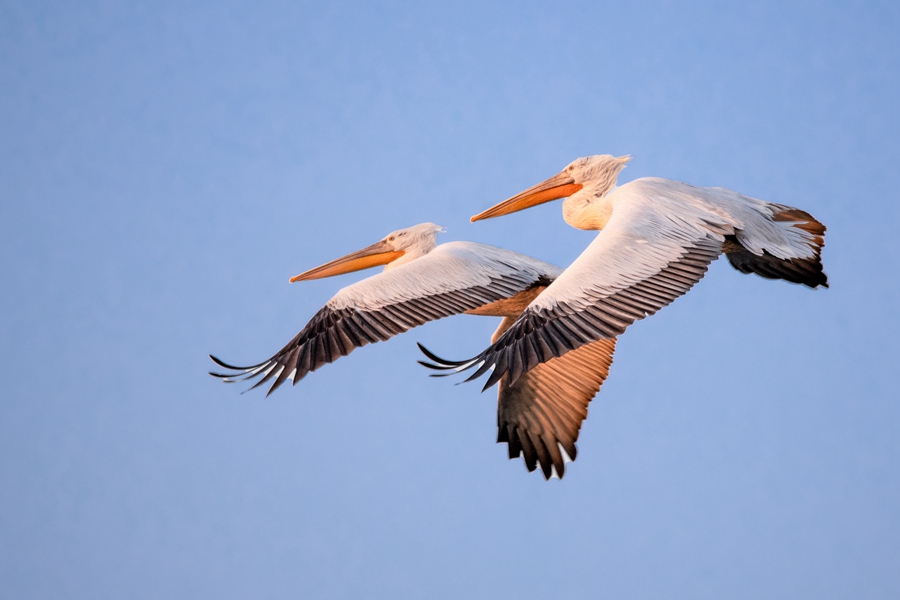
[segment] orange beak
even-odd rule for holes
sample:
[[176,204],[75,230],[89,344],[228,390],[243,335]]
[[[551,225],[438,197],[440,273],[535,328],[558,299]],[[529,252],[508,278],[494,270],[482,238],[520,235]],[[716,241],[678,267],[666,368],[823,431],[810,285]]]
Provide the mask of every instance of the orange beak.
[[522,210],[553,200],[569,196],[582,189],[583,185],[575,182],[567,172],[564,171],[472,217],[471,222],[505,215]]
[[291,282],[319,279],[357,271],[377,266],[385,265],[403,256],[404,251],[394,251],[387,242],[381,241],[368,247],[317,267],[290,278]]

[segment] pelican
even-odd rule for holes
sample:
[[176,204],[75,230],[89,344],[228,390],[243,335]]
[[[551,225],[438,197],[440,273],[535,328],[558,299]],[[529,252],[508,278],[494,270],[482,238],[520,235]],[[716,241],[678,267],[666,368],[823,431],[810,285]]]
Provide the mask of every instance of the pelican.
[[481,354],[466,361],[448,361],[426,353],[435,363],[429,366],[455,372],[478,366],[467,382],[492,370],[484,389],[504,379],[512,385],[537,366],[602,339],[613,339],[634,322],[653,314],[686,292],[704,276],[710,263],[723,253],[738,271],[805,285],[811,288],[829,287],[820,259],[826,227],[801,209],[756,199],[722,187],[700,187],[661,178],[640,178],[617,188],[617,178],[631,156],[596,155],[575,160],[560,173],[472,217],[472,222],[496,217],[565,197],[562,207],[564,221],[578,229],[602,231],[570,266],[534,299],[511,326]]
[[[232,373],[209,373],[228,382],[257,380],[250,390],[272,380],[267,396],[289,379],[295,384],[309,373],[348,354],[358,347],[381,341],[432,320],[460,313],[504,317],[491,342],[510,327],[524,308],[562,272],[560,268],[528,256],[492,246],[469,242],[435,243],[441,227],[429,222],[390,233],[377,243],[292,277],[291,282],[312,280],[384,265],[383,272],[343,288],[325,304],[290,342],[266,361],[247,367],[233,366],[210,354],[212,361]],[[601,339],[561,358],[546,362],[511,384],[501,380],[498,396],[498,443],[507,442],[510,460],[522,455],[530,472],[539,464],[546,479],[564,476],[566,462],[576,458],[576,441],[589,404],[610,372],[616,339]]]

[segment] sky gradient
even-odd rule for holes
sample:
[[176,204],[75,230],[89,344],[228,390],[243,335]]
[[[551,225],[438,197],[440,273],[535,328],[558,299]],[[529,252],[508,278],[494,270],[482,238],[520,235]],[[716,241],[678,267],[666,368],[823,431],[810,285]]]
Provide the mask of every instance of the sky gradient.
[[[900,593],[900,425],[897,236],[900,178],[900,5],[892,2],[762,2],[740,5],[709,2],[441,3],[167,2],[139,4],[0,1],[0,365],[0,598],[359,598],[598,598],[896,598]],[[430,220],[448,228],[441,241],[469,240],[504,246],[565,267],[595,235],[566,227],[558,203],[473,225],[468,217],[555,173],[576,157],[601,153],[634,155],[619,181],[651,175],[734,190],[808,211],[828,226],[823,260],[832,288],[818,291],[738,273],[721,259],[689,294],[622,336],[609,380],[593,404],[565,480],[546,482],[496,444],[496,392],[426,377],[415,341],[451,357],[469,357],[485,347],[496,321],[465,316],[430,324],[390,341],[364,348],[268,398],[209,378],[209,352],[239,364],[262,361],[288,341],[337,289],[368,274],[292,284],[288,277],[376,241],[392,230]]]

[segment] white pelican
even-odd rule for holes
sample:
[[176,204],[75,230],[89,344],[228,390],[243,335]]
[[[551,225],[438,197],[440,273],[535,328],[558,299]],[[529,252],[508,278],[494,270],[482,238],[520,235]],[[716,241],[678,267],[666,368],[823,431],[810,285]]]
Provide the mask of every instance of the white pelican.
[[473,221],[501,216],[565,196],[562,213],[567,224],[579,229],[602,230],[581,255],[529,305],[503,335],[475,358],[464,361],[448,361],[427,353],[438,364],[431,367],[459,371],[478,366],[470,381],[493,369],[484,390],[505,377],[512,384],[536,366],[597,340],[614,338],[635,321],[651,315],[686,292],[705,275],[709,264],[724,252],[733,266],[743,272],[800,283],[812,288],[828,286],[820,258],[826,227],[802,210],[741,195],[726,188],[703,188],[661,178],[641,178],[616,188],[616,179],[631,157],[600,155],[577,159],[557,175],[473,217]]
[[[558,267],[513,251],[471,242],[451,242],[438,246],[435,239],[442,228],[430,222],[393,232],[379,242],[291,278],[291,282],[323,278],[386,264],[385,271],[341,289],[286,346],[266,361],[247,367],[232,366],[211,355],[214,362],[235,373],[209,373],[228,382],[259,379],[250,389],[273,380],[267,396],[289,378],[295,384],[307,374],[367,344],[385,340],[429,321],[460,313],[505,317],[491,340],[496,340],[515,320],[525,307],[563,271]],[[533,471],[539,461],[545,478],[564,476],[566,459],[574,460],[577,452],[575,443],[589,403],[609,373],[616,339],[602,339],[560,359],[551,360],[510,385],[501,380],[498,397],[498,443],[506,441],[511,459],[523,454],[528,471]]]

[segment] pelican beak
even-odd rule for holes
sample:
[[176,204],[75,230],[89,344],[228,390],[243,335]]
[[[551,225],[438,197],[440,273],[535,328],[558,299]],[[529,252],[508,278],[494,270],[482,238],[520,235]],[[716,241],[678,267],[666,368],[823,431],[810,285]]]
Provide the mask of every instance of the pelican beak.
[[553,200],[569,196],[582,189],[583,185],[576,182],[567,172],[564,171],[472,217],[471,222],[497,217],[515,212]]
[[382,240],[368,247],[317,267],[290,278],[291,282],[319,279],[357,271],[377,266],[385,265],[401,257],[405,252],[393,249],[386,241]]

